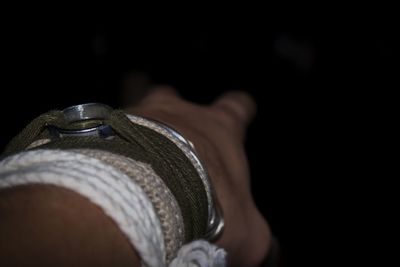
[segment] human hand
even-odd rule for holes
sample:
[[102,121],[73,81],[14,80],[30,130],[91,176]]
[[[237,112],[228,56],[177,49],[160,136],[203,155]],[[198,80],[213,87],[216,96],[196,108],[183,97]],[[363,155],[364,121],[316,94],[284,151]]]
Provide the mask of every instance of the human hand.
[[172,87],[163,86],[154,89],[136,105],[125,110],[128,113],[158,120],[171,126],[180,132],[192,142],[208,171],[219,202],[222,208],[225,222],[225,229],[221,236],[215,243],[228,251],[228,266],[256,266],[261,263],[268,253],[271,241],[271,234],[268,224],[257,208],[251,195],[249,170],[243,144],[246,133],[246,128],[256,113],[256,105],[250,96],[243,92],[229,92],[223,95],[210,105],[201,105],[189,102],[179,97]]

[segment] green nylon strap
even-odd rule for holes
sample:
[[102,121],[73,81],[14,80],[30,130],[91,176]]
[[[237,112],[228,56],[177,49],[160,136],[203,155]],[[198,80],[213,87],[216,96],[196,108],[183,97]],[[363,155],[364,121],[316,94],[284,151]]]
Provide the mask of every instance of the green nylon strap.
[[43,114],[36,118],[32,121],[17,135],[9,142],[2,154],[1,157],[5,157],[12,154],[19,152],[26,149],[30,144],[38,138],[38,136],[42,134],[46,126],[50,124],[58,125],[63,124],[63,115],[61,111],[55,110]]
[[[204,186],[196,170],[189,160],[185,155],[174,143],[164,136],[146,127],[132,123],[122,110],[115,110],[102,122],[111,126],[118,135],[111,140],[97,137],[81,136],[77,137],[69,136],[54,139],[50,142],[33,149],[76,149],[83,148],[104,150],[131,158],[135,160],[150,164],[154,170],[163,180],[175,197],[181,209],[185,228],[185,242],[203,237],[206,231],[208,214],[207,205],[207,198]],[[67,127],[62,120],[62,113],[58,111],[51,111],[35,119],[18,135],[14,138],[6,148],[2,156],[7,156],[22,151],[33,142],[41,138],[51,137],[46,130],[46,126],[50,124],[60,127]]]

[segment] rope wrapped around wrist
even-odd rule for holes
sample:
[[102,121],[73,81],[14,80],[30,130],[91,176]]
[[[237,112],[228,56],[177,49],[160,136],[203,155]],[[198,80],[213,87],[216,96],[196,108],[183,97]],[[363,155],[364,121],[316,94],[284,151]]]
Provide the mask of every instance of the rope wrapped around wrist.
[[149,164],[172,192],[181,210],[185,231],[185,242],[204,237],[207,228],[208,208],[207,192],[201,179],[194,166],[181,150],[170,140],[161,134],[149,128],[131,122],[122,110],[114,110],[104,119],[104,123],[110,125],[117,134],[113,139],[102,139],[97,137],[85,136],[74,137],[68,136],[53,140],[47,129],[47,125],[54,125],[63,128],[71,127],[64,122],[62,111],[51,111],[40,116],[34,120],[18,135],[7,146],[3,156],[7,156],[25,150],[36,141],[46,139],[52,139],[48,142],[30,149],[99,149]]

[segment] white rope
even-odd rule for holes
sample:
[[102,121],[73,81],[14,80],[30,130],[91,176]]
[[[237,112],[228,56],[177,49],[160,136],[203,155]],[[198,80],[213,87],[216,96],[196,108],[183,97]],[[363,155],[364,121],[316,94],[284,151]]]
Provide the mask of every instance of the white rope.
[[224,250],[217,247],[203,240],[198,240],[190,243],[182,247],[179,251],[177,256],[171,263],[168,267],[221,267],[226,266],[226,253]]
[[[142,266],[151,267],[161,267],[165,266],[166,251],[161,226],[151,202],[141,187],[134,182],[135,181],[118,169],[107,164],[100,160],[78,153],[56,150],[35,150],[20,153],[9,157],[0,162],[0,188],[4,188],[30,184],[49,184],[64,187],[74,191],[84,196],[97,205],[110,217],[114,220],[120,229],[127,237],[142,259]],[[171,262],[170,267],[186,266],[213,267],[225,266],[226,252],[205,241],[198,240],[181,247],[175,259]]]
[[143,163],[121,155],[117,155],[106,151],[91,149],[74,149],[72,151],[84,154],[84,155],[102,160],[103,162],[112,166],[123,172],[142,188],[152,203],[160,222],[164,238],[166,253],[166,262],[169,262],[176,256],[179,249],[183,244],[184,240],[184,226],[180,208],[175,198],[172,193],[162,180],[154,171],[149,164]]
[[128,238],[139,254],[144,266],[164,267],[165,252],[164,243],[160,225],[152,205],[142,189],[123,173],[99,160],[91,158],[81,154],[54,150],[37,150],[21,153],[7,158],[0,163],[0,188],[11,187],[21,185],[38,183],[43,184],[50,184],[70,189],[84,196],[102,208],[104,212],[114,220],[122,231]]

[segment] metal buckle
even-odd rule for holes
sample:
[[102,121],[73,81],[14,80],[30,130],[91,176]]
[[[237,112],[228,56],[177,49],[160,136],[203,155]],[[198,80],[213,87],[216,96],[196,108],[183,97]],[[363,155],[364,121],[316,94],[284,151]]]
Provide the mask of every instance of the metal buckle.
[[208,224],[206,235],[205,233],[205,238],[211,241],[213,241],[217,239],[222,233],[224,229],[225,225],[225,223],[221,209],[215,195],[213,195],[214,208],[209,221],[209,226]]
[[[110,114],[113,109],[106,105],[98,103],[87,103],[89,104],[84,104],[72,106],[62,110],[66,124],[70,124],[81,121],[94,120],[104,120]],[[52,137],[59,138],[69,136],[94,136],[102,138],[108,138],[114,136],[115,134],[111,126],[105,124],[99,123],[98,125],[86,128],[74,129],[66,129],[53,125],[49,125],[47,126],[50,133]]]

